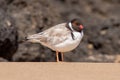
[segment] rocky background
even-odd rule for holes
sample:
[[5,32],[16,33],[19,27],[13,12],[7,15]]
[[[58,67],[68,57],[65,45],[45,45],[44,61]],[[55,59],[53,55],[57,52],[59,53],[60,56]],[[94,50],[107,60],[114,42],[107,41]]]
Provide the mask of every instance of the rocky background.
[[0,0],[0,61],[6,61],[25,62],[29,61],[36,62],[54,62],[55,60],[55,52],[39,44],[34,44],[26,42],[22,43],[20,42],[26,37],[24,36],[36,33],[37,33],[49,28],[54,25],[64,22],[68,21],[74,18],[79,18],[82,20],[83,24],[85,27],[84,33],[84,37],[80,45],[74,50],[70,52],[64,54],[64,61],[71,62],[113,62],[118,59],[117,58],[117,57],[120,53],[120,4],[120,0]]

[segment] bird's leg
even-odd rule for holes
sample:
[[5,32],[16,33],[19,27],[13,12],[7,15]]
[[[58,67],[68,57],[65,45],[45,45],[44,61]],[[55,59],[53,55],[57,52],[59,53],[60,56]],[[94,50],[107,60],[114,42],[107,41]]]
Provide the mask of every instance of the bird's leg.
[[64,56],[62,52],[61,53],[61,60],[63,61],[64,60]]
[[59,60],[58,53],[60,52],[56,51],[56,61],[59,62]]

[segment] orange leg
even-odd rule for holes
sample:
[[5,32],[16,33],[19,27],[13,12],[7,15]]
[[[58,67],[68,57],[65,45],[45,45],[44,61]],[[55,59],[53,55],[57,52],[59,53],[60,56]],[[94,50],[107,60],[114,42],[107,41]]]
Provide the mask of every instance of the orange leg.
[[58,51],[56,51],[56,61],[59,62]]
[[64,59],[64,55],[62,54],[65,54],[61,52],[61,56],[62,62]]

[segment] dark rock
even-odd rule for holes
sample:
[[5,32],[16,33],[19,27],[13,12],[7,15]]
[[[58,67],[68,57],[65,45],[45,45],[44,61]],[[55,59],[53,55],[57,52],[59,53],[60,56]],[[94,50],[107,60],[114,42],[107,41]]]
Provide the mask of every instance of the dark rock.
[[2,10],[0,10],[0,57],[2,57],[9,60],[12,60],[12,57],[16,51],[18,46],[17,40],[18,38],[17,30],[14,23],[14,20]]
[[0,57],[0,62],[7,62],[9,61],[5,59],[1,57]]

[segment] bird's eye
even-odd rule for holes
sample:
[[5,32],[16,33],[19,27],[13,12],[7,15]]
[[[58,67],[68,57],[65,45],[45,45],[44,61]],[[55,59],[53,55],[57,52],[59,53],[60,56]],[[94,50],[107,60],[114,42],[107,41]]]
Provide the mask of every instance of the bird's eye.
[[79,26],[80,24],[79,23],[75,23],[75,25]]

